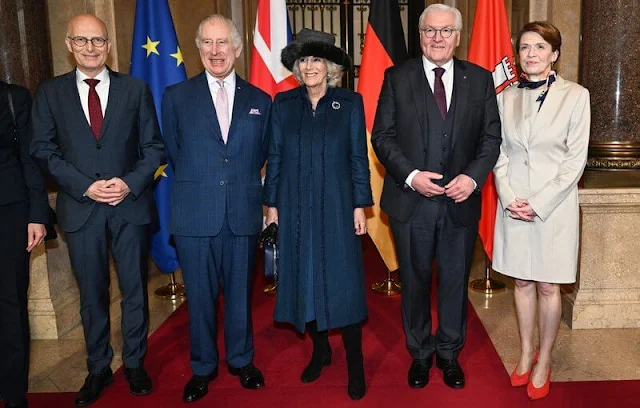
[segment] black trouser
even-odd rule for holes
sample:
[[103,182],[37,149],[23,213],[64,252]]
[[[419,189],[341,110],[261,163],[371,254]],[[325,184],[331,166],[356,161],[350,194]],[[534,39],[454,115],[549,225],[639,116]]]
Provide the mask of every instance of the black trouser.
[[29,324],[27,306],[28,301],[29,267],[29,254],[26,250],[27,245],[28,201],[23,201],[0,206],[0,259],[2,263],[0,267],[0,393],[5,400],[12,402],[22,402],[26,395],[28,384],[29,352]]
[[[397,250],[402,288],[402,310],[406,344],[413,358],[420,359],[430,358],[435,352],[443,359],[453,359],[457,357],[465,341],[467,310],[467,284],[474,250],[478,224],[463,226],[451,212],[455,211],[454,204],[444,196],[434,200],[422,199],[409,220],[404,223],[390,218],[391,227]],[[438,277],[437,300],[438,325],[435,336],[432,335],[431,302],[432,264],[436,258]]]
[[114,258],[122,298],[121,302],[122,318],[121,324],[123,340],[122,360],[126,368],[137,368],[142,362],[147,350],[148,316],[147,281],[149,244],[149,225],[133,225],[123,219],[112,206],[104,204],[97,204],[88,220],[78,231],[66,233],[71,263],[78,282],[81,304],[81,316],[88,356],[87,363],[89,373],[98,374],[108,368],[113,356],[113,349],[109,343],[110,331],[110,320],[109,316],[110,296],[109,292],[110,280],[108,257],[109,245]]

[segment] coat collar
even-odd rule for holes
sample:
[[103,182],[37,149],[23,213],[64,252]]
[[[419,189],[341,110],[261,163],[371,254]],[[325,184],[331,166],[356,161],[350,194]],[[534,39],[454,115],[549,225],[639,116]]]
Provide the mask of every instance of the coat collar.
[[568,84],[563,78],[558,75],[556,81],[548,88],[548,92],[544,101],[537,115],[533,122],[531,132],[530,141],[537,137],[541,130],[547,129],[550,123],[557,114],[559,112],[567,94]]
[[426,93],[429,86],[423,67],[422,60],[420,57],[409,61],[410,67],[408,74],[415,109],[422,136],[422,140],[427,140],[428,127],[427,122],[427,115],[425,107],[426,99]]
[[454,83],[453,92],[455,104],[455,110],[457,118],[455,118],[453,125],[452,144],[452,148],[454,148],[460,130],[465,120],[469,87],[466,64],[454,57]]
[[513,98],[513,114],[515,121],[515,127],[519,138],[527,149],[532,140],[536,138],[542,130],[547,128],[555,116],[557,112],[560,112],[568,87],[568,82],[557,74],[557,79],[549,88],[545,100],[531,125],[531,129],[527,130],[525,119],[525,98],[529,96],[525,93],[532,91],[517,89]]
[[110,76],[109,93],[108,101],[102,126],[100,138],[104,137],[109,126],[113,121],[114,116],[117,116],[117,114],[125,105],[121,103],[122,93],[122,77],[119,73],[114,71],[107,67]]

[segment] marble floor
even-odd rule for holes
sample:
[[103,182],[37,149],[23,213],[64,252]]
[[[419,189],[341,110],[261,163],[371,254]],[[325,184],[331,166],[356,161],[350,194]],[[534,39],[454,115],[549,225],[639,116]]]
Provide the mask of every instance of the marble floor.
[[[617,380],[640,379],[640,329],[572,330],[563,321],[553,355],[554,370],[552,381]],[[29,392],[75,392],[82,386],[86,373],[84,341],[81,327],[77,327],[58,340],[33,340],[32,348]],[[507,372],[515,368],[519,355],[519,340],[513,302],[513,280],[495,273],[495,277],[507,284],[507,291],[488,298],[483,294],[470,292],[470,299],[500,356]],[[161,300],[150,294],[150,328],[152,333],[182,302]],[[111,309],[112,323],[112,333],[111,342],[114,346],[115,357],[112,364],[114,370],[121,366],[121,339],[119,302],[114,302]],[[477,246],[471,275],[472,279],[484,276],[484,259],[481,247]],[[149,277],[149,294],[168,282],[168,277],[157,272]]]

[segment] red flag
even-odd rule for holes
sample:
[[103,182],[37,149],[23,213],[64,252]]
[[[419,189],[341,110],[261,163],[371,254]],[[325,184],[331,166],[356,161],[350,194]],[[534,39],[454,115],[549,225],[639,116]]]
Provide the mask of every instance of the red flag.
[[259,0],[254,33],[254,42],[252,50],[251,67],[249,82],[274,97],[276,93],[288,90],[298,86],[296,79],[281,63],[280,59],[281,51],[292,39],[285,0]]
[[398,2],[394,1],[372,1],[366,30],[364,47],[358,85],[358,91],[363,97],[368,144],[368,152],[372,191],[375,204],[369,215],[368,233],[376,246],[388,269],[392,271],[398,269],[397,258],[386,214],[382,213],[379,205],[385,172],[383,167],[379,162],[370,143],[370,139],[379,96],[386,69],[405,60],[407,56]]
[[[513,48],[511,43],[509,27],[503,0],[478,0],[469,49],[468,60],[492,72],[497,94],[517,80]],[[494,229],[498,199],[492,173],[490,173],[482,191],[482,212],[479,227],[479,233],[487,256],[491,259],[493,249]]]

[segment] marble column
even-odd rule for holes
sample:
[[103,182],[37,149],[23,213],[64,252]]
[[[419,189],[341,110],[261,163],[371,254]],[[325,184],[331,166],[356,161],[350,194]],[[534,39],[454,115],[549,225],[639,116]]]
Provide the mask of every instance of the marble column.
[[39,83],[51,76],[51,61],[49,45],[49,35],[47,17],[47,9],[40,0],[2,0],[2,6],[0,6],[0,62],[0,78],[6,82],[18,84],[25,86],[33,92]]
[[585,185],[594,187],[633,186],[640,186],[640,134],[638,124],[640,120],[640,72],[637,67],[640,60],[640,1],[584,0],[582,24],[583,32],[581,74],[581,83],[590,90],[592,119],[590,148]]

